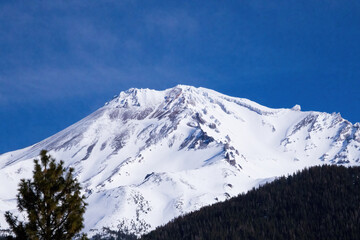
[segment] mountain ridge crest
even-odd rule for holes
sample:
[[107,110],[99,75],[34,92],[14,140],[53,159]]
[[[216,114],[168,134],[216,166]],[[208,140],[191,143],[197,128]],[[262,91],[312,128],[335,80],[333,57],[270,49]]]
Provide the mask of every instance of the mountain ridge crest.
[[[338,115],[311,111],[302,112],[299,105],[289,108],[269,108],[244,98],[231,97],[206,88],[197,88],[185,85],[178,85],[172,88],[160,91],[134,88],[124,91],[90,115],[56,134],[38,143],[26,148],[0,155],[0,181],[8,183],[8,190],[0,190],[0,213],[8,210],[16,211],[15,197],[17,185],[21,178],[30,178],[32,169],[32,160],[37,157],[41,149],[47,149],[52,156],[59,160],[64,160],[67,167],[73,167],[88,197],[89,208],[85,216],[85,231],[89,232],[104,227],[116,228],[122,226],[139,235],[143,234],[169,221],[175,217],[236,195],[282,175],[286,175],[310,166],[328,164],[336,164],[348,166],[359,165],[360,153],[360,123],[353,124]],[[0,215],[0,225],[6,225],[4,220]]]

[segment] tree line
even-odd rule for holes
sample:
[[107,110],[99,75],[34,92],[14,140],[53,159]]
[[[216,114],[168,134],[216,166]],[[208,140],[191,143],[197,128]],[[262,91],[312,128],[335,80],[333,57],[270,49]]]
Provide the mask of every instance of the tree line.
[[202,208],[198,211],[177,218],[164,226],[160,227],[141,238],[145,240],[152,239],[195,239],[274,239],[278,240],[285,239],[308,240],[329,239],[360,239],[360,167],[330,166],[326,165],[309,168],[288,177],[281,177],[273,182],[221,203]]

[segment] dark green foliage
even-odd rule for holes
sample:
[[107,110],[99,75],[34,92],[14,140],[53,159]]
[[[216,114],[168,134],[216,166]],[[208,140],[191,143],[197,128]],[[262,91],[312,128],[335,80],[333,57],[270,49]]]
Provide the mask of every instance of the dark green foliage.
[[6,220],[17,239],[63,240],[72,239],[83,227],[83,215],[85,211],[86,203],[84,202],[85,197],[80,194],[81,187],[73,175],[74,169],[70,168],[66,170],[63,165],[63,160],[58,163],[43,149],[40,154],[41,157],[40,164],[38,160],[34,160],[35,167],[33,173],[33,180],[28,180],[22,179],[18,190],[19,192],[17,196],[18,208],[20,212],[26,212],[27,222],[20,221],[14,216],[10,212],[6,212],[5,216]]
[[91,240],[136,240],[137,238],[136,236],[128,232],[123,232],[125,231],[119,230],[115,231],[108,228],[103,228],[103,233],[99,233],[92,237]]
[[202,208],[198,211],[176,219],[164,226],[142,237],[142,239],[251,239],[288,239],[304,240],[333,239],[360,239],[360,167],[347,168],[336,166],[321,166],[304,170],[286,178],[282,177],[271,183],[250,191],[245,195],[241,195],[225,202]]

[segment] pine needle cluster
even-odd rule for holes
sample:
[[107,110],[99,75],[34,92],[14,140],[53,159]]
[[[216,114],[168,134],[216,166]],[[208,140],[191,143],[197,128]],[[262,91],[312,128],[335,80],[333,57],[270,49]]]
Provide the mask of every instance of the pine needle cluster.
[[17,199],[17,207],[20,212],[26,212],[27,221],[21,221],[9,211],[5,213],[6,220],[15,236],[15,239],[46,240],[64,240],[71,239],[83,229],[83,217],[86,207],[85,198],[81,193],[81,187],[74,175],[74,168],[65,169],[63,160],[57,163],[55,159],[48,155],[46,150],[40,151],[40,161],[36,159],[34,161],[33,179],[22,179],[19,185]]

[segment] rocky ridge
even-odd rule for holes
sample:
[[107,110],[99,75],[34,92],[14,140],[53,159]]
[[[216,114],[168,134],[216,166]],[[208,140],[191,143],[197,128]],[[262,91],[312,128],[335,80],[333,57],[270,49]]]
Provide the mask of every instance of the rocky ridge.
[[66,165],[74,167],[87,196],[89,205],[85,218],[85,231],[90,233],[99,230],[103,227],[122,228],[140,235],[149,231],[175,217],[239,194],[281,175],[288,174],[308,166],[326,164],[359,165],[360,153],[360,123],[352,124],[336,113],[331,114],[311,111],[303,112],[298,104],[291,109],[271,109],[246,99],[230,97],[208,89],[180,85],[163,91],[144,89],[131,89],[121,93],[92,114],[62,131],[30,147],[0,155],[0,182],[6,182],[7,187],[0,188],[0,223],[2,228],[6,226],[2,213],[7,210],[16,211],[15,196],[18,182],[22,178],[30,178],[32,173],[32,161],[39,153],[41,149],[47,149],[54,158],[64,160]]

